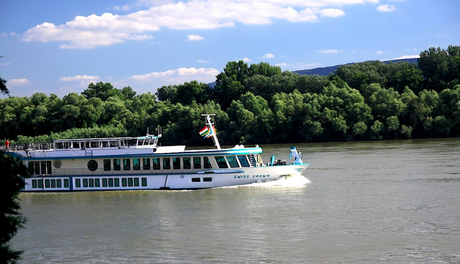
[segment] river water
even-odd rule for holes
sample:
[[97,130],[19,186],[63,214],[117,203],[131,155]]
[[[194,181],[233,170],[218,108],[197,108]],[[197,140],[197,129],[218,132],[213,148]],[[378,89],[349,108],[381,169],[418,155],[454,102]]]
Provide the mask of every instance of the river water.
[[[451,139],[296,144],[297,149],[303,152],[303,161],[312,163],[303,175],[270,183],[192,191],[138,191],[34,194],[26,193],[20,195],[23,214],[29,218],[29,222],[13,240],[13,248],[25,250],[21,263],[460,263],[460,139]],[[262,145],[266,153],[275,153],[278,158],[288,158],[289,145]],[[270,160],[268,154],[263,160]]]

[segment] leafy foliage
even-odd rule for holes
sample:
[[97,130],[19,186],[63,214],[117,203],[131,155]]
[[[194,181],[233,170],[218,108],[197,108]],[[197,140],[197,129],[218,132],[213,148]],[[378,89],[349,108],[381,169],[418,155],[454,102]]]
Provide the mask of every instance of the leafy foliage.
[[418,65],[405,62],[391,63],[371,61],[340,66],[335,73],[328,76],[314,76],[300,75],[263,63],[249,65],[242,61],[229,62],[216,79],[214,87],[195,81],[177,85],[164,86],[158,89],[156,95],[150,93],[138,95],[128,86],[120,90],[107,83],[91,84],[81,95],[70,93],[61,99],[56,96],[37,93],[30,97],[12,97],[0,100],[0,139],[8,138],[24,143],[67,137],[82,137],[128,135],[142,135],[148,130],[153,132],[159,125],[163,127],[163,144],[178,143],[192,145],[212,144],[197,134],[202,124],[201,113],[217,113],[216,122],[222,144],[249,143],[266,143],[310,141],[357,140],[460,136],[460,46],[449,46],[447,50],[432,48],[421,53]]
[[18,200],[18,196],[24,185],[23,177],[28,177],[27,170],[25,166],[19,161],[8,155],[4,155],[4,151],[0,151],[0,169],[2,172],[2,176],[0,179],[0,246],[0,263],[15,263],[20,257],[22,251],[14,250],[11,248],[10,241],[17,232],[19,228],[23,227],[26,222],[26,218],[19,212],[20,208]]

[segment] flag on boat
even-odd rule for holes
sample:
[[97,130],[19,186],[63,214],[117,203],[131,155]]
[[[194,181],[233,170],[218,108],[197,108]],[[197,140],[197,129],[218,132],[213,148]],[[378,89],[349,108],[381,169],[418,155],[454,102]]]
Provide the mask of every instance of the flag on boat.
[[205,136],[205,137],[211,133],[211,132],[207,126],[203,128],[199,131],[199,133],[201,136]]
[[205,137],[206,138],[213,136],[215,133],[215,129],[214,127],[210,127],[206,126],[207,127],[202,128],[199,132],[200,135]]
[[210,138],[208,137],[214,136],[215,130],[214,126],[212,126],[210,130],[210,134],[209,132],[205,137],[206,138]]

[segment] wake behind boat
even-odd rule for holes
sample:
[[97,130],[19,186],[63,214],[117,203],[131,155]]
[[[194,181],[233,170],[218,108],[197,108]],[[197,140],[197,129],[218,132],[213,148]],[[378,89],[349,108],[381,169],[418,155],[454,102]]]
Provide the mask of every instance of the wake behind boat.
[[17,157],[29,168],[29,172],[32,177],[26,179],[25,192],[61,191],[129,190],[188,189],[199,189],[249,184],[259,182],[272,181],[303,172],[311,164],[302,162],[301,156],[293,146],[290,150],[290,156],[294,162],[290,164],[285,161],[276,161],[273,155],[269,163],[264,163],[260,155],[263,151],[260,146],[248,147],[239,144],[232,148],[222,149],[219,142],[211,117],[215,114],[204,114],[205,120],[205,127],[199,131],[200,135],[213,139],[216,149],[186,150],[186,146],[181,145],[173,146],[158,146],[162,134],[136,137],[92,138],[56,140],[46,148],[42,145],[24,150],[10,150],[5,153]]

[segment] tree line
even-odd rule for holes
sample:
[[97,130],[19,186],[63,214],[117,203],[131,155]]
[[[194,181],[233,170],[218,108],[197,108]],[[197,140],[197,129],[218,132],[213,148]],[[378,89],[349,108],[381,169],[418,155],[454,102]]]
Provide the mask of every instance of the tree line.
[[203,126],[202,113],[216,113],[216,126],[221,144],[299,142],[441,137],[455,137],[460,135],[460,46],[449,46],[446,50],[439,48],[431,48],[421,53],[417,64],[404,62],[390,63],[371,61],[340,66],[336,71],[328,76],[315,76],[299,75],[265,63],[249,65],[242,61],[230,61],[217,77],[213,86],[195,81],[160,87],[155,94],[147,93],[138,95],[131,87],[115,88],[109,83],[90,84],[81,94],[71,93],[61,98],[53,94],[36,93],[29,97],[11,97],[0,100],[0,139],[8,139],[17,143],[46,142],[60,138],[126,136],[144,135],[148,129],[152,133],[160,125],[163,129],[163,144],[178,144],[199,145],[212,144],[199,136],[197,131]]

